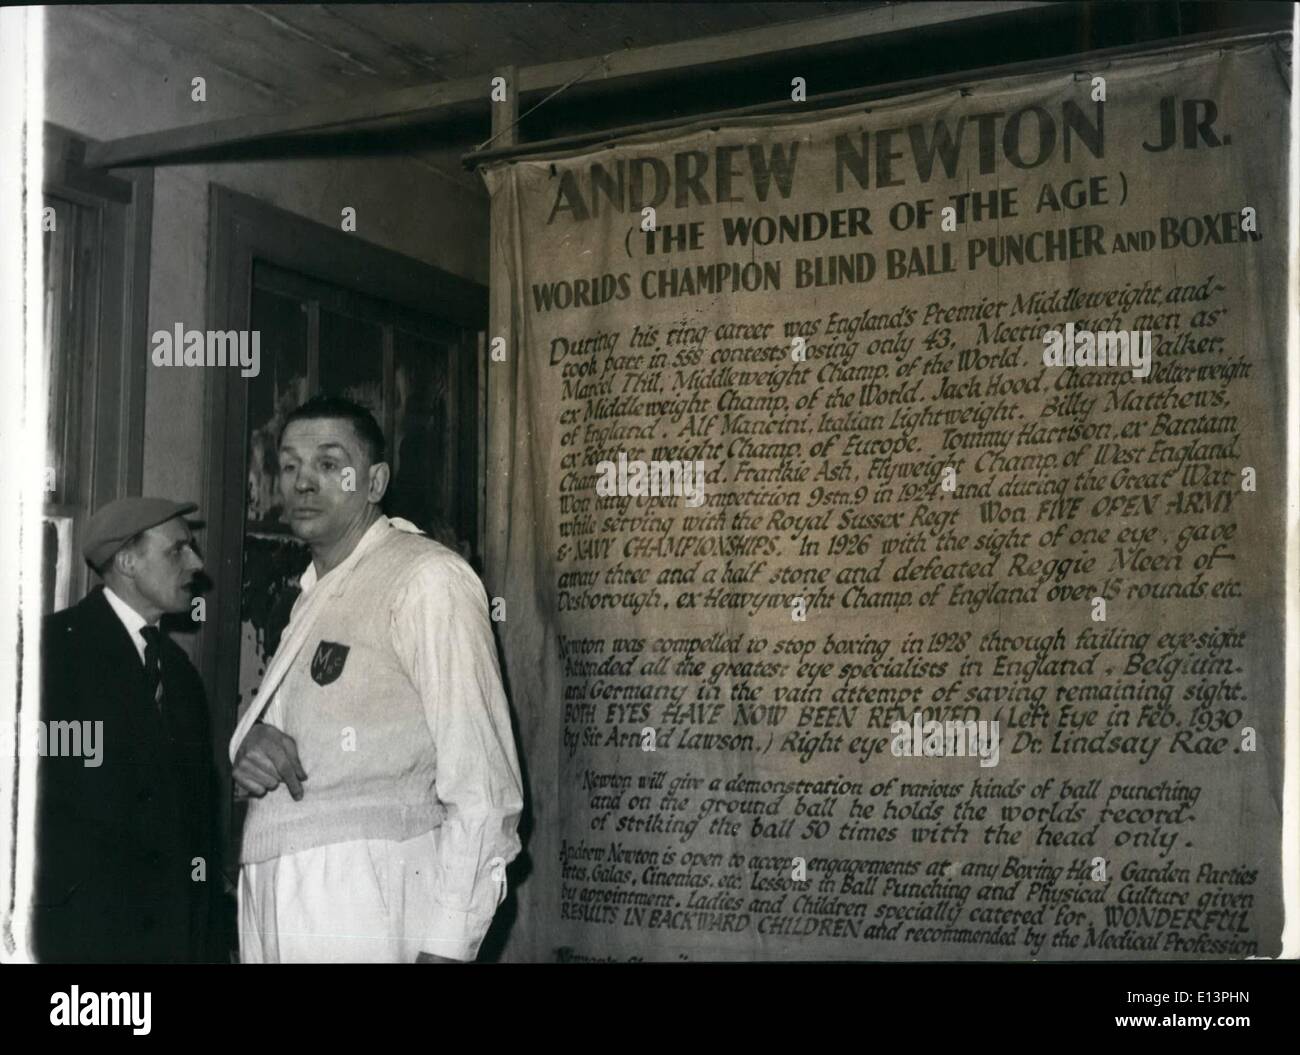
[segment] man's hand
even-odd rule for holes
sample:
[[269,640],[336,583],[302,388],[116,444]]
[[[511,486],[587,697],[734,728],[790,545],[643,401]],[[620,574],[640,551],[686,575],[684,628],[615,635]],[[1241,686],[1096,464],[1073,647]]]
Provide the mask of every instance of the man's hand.
[[237,787],[250,796],[260,798],[284,782],[295,801],[301,800],[303,793],[302,781],[308,777],[300,762],[295,741],[276,727],[258,721],[252,728],[241,744],[236,756],[233,777]]

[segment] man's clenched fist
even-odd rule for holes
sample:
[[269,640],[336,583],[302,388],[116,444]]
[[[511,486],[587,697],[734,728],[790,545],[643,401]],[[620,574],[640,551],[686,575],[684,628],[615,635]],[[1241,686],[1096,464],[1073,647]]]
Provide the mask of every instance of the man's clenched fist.
[[295,740],[272,725],[258,722],[252,728],[239,747],[232,776],[237,786],[250,796],[261,797],[276,788],[282,782],[286,784],[295,801],[302,799],[303,792],[302,782],[308,777],[299,760]]

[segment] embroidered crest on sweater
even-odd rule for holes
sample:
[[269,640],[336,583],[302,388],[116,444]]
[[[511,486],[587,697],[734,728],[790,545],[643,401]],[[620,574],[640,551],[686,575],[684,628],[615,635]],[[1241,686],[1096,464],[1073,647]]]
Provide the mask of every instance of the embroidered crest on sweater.
[[316,683],[323,686],[336,681],[343,671],[350,647],[339,643],[321,640],[311,662],[311,676]]

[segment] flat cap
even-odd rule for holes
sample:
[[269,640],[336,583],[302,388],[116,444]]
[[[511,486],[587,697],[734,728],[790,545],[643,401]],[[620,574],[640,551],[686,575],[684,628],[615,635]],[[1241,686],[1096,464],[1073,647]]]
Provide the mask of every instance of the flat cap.
[[82,554],[92,568],[98,570],[127,542],[137,534],[171,519],[198,510],[195,503],[182,503],[159,498],[133,496],[115,500],[97,511],[89,521],[82,547]]

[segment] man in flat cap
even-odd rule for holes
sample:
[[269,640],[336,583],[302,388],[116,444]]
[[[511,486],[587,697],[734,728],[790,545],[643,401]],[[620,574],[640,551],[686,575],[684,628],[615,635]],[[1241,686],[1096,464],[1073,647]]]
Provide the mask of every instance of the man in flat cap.
[[312,562],[301,579],[302,592],[252,705],[241,719],[230,746],[234,782],[251,798],[242,840],[239,911],[241,962],[462,962],[472,960],[505,893],[505,866],[521,849],[515,829],[522,805],[521,781],[482,583],[462,557],[379,509],[389,481],[382,430],[367,409],[345,399],[318,396],[289,415],[279,441],[279,489],[293,533],[310,547]]
[[43,623],[41,714],[46,739],[38,760],[37,873],[32,923],[34,953],[41,962],[200,962],[223,959],[220,917],[224,899],[218,847],[217,782],[206,701],[200,678],[184,653],[158,626],[163,614],[189,612],[197,573],[203,567],[184,516],[197,507],[162,499],[130,497],[110,503],[91,517],[81,552],[104,582],[76,606],[49,616]]

